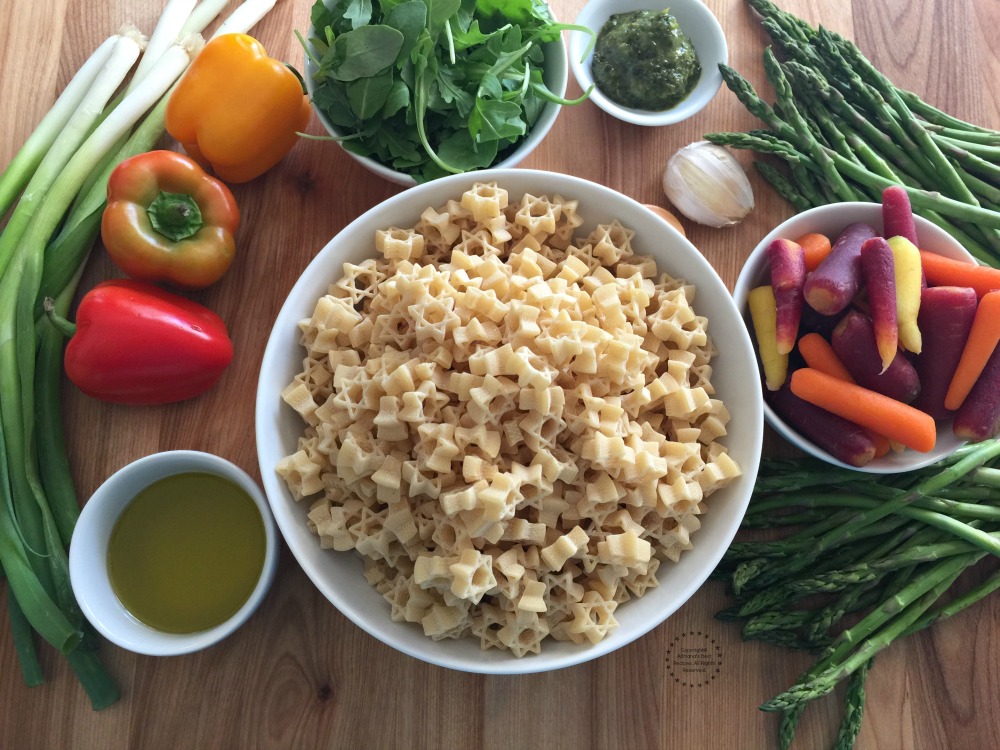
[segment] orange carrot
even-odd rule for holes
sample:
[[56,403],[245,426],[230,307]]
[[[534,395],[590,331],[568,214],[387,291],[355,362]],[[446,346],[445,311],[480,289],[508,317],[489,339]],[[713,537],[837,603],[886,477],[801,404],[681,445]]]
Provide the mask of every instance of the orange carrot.
[[1000,340],[1000,291],[992,291],[983,295],[977,307],[974,320],[957,368],[953,376],[944,401],[945,408],[956,411],[962,404],[981,374],[986,364]]
[[851,383],[856,383],[846,367],[837,355],[829,342],[818,333],[810,333],[799,338],[798,349],[808,366],[844,381]]
[[869,430],[869,433],[875,444],[875,451],[874,458],[880,458],[888,454],[892,449],[892,442],[887,437]]
[[809,233],[797,239],[796,243],[802,247],[805,254],[805,264],[807,272],[815,270],[826,257],[830,254],[832,247],[830,239],[825,235],[817,233]]
[[[808,366],[844,381],[852,384],[856,382],[852,377],[846,367],[837,355],[831,344],[818,333],[810,333],[802,337],[798,343],[798,349]],[[891,441],[883,435],[870,430],[866,430],[874,443],[875,447],[874,458],[879,458],[887,454],[891,449]]]
[[790,386],[793,393],[800,398],[870,430],[902,443],[908,447],[921,452],[927,452],[933,449],[936,441],[936,423],[930,415],[868,389],[842,381],[812,368],[801,368],[792,374]]
[[921,262],[928,284],[932,286],[949,286],[972,287],[980,298],[994,290],[1000,290],[1000,269],[952,259],[936,254],[920,250]]

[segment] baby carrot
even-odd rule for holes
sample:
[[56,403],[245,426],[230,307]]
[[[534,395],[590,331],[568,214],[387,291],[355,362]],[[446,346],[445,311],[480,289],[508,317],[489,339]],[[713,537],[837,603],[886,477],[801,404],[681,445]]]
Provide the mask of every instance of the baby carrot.
[[816,269],[825,258],[830,254],[832,247],[830,239],[825,235],[818,233],[810,233],[797,238],[796,243],[802,247],[805,255],[805,261],[806,271],[810,272]]
[[977,306],[974,321],[957,367],[950,384],[944,402],[945,407],[950,410],[957,410],[965,400],[1000,340],[1000,291],[991,291],[984,295]]
[[748,303],[766,383],[767,388],[773,391],[779,389],[786,380],[789,354],[781,354],[778,349],[776,334],[777,313],[774,293],[770,284],[752,289],[748,296]]
[[890,439],[898,441],[915,450],[925,452],[932,450],[936,441],[936,423],[929,415],[903,403],[856,385],[842,381],[812,368],[802,368],[792,374],[790,385],[792,392],[800,398]]
[[972,287],[980,298],[991,291],[1000,289],[1000,269],[952,259],[922,250],[920,252],[921,264],[928,283],[933,286],[949,286]]
[[888,454],[893,449],[892,442],[883,435],[867,430],[875,445],[875,458],[880,458]]
[[887,240],[893,255],[893,263],[897,311],[897,329],[898,343],[905,349],[915,354],[919,354],[922,347],[922,338],[918,323],[918,318],[923,278],[921,260],[921,253],[913,243],[901,236],[895,236]]
[[808,366],[844,381],[851,383],[856,383],[846,367],[837,355],[830,343],[818,333],[810,333],[801,337],[798,343],[798,349]]
[[918,244],[918,240],[909,197],[904,188],[896,184],[885,189],[882,196],[882,208],[884,231],[884,238],[891,238],[895,236],[903,236],[914,244]]
[[[818,333],[810,333],[802,337],[798,343],[799,351],[808,366],[844,381],[852,384],[856,382],[846,367],[837,355],[831,344]],[[879,458],[887,454],[892,449],[889,439],[882,435],[871,430],[866,430],[873,442],[875,447],[874,457]]]

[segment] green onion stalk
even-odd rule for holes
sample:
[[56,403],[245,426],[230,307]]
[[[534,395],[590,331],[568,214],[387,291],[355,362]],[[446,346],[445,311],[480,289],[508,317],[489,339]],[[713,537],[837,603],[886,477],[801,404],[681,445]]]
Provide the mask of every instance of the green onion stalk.
[[[8,599],[13,641],[28,686],[43,680],[34,642],[34,632],[65,655],[96,710],[116,702],[119,690],[96,655],[96,638],[79,609],[70,586],[66,551],[79,513],[61,424],[59,397],[64,339],[41,315],[41,299],[50,297],[54,311],[67,316],[87,257],[99,231],[109,174],[123,159],[152,149],[164,131],[164,117],[170,90],[200,48],[198,33],[214,19],[226,1],[206,0],[193,10],[193,0],[169,0],[140,64],[124,94],[111,101],[146,42],[136,30],[126,29],[105,41],[85,63],[0,177],[0,215],[14,206],[0,236],[0,552],[0,565],[9,585]],[[273,7],[275,0],[246,0],[223,25],[229,31],[245,33]]]

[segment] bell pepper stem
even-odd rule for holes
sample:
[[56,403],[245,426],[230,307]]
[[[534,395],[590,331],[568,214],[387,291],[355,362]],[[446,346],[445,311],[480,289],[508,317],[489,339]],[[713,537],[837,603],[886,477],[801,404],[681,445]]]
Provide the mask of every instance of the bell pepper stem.
[[304,94],[308,95],[308,91],[304,80],[300,72],[290,63],[284,62],[285,67],[291,71],[294,75],[298,81],[301,87]]
[[77,327],[76,325],[59,314],[55,308],[55,301],[50,297],[46,297],[43,302],[43,306],[48,320],[52,326],[66,337],[70,338],[76,333]]
[[175,242],[186,239],[196,234],[204,225],[200,208],[191,195],[161,191],[154,199],[148,208],[147,213],[153,228],[160,234]]

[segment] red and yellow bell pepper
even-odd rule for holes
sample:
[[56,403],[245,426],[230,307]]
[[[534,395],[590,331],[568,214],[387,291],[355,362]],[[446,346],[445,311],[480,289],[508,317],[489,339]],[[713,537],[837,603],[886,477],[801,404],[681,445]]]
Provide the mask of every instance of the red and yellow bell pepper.
[[310,104],[297,75],[283,63],[268,57],[264,48],[258,41],[245,34],[226,34],[211,40],[193,62],[171,95],[166,113],[166,130],[182,144],[187,153],[227,182],[244,182],[253,179],[272,167],[288,152],[297,140],[296,133],[305,129],[311,116]]
[[196,163],[184,155],[169,151],[155,151],[141,154],[124,161],[113,171],[108,182],[108,203],[102,218],[102,238],[112,261],[132,278],[154,282],[165,281],[190,290],[204,288],[221,278],[232,262],[235,250],[234,236],[239,225],[239,212],[234,197],[225,184],[211,177]]
[[126,278],[100,283],[84,296],[79,305],[75,326],[57,317],[53,321],[66,333],[72,334],[65,351],[65,369],[68,377],[82,392],[100,400],[129,405],[163,404],[192,398],[212,388],[233,358],[233,346],[223,321],[213,312],[197,303],[148,283]]

